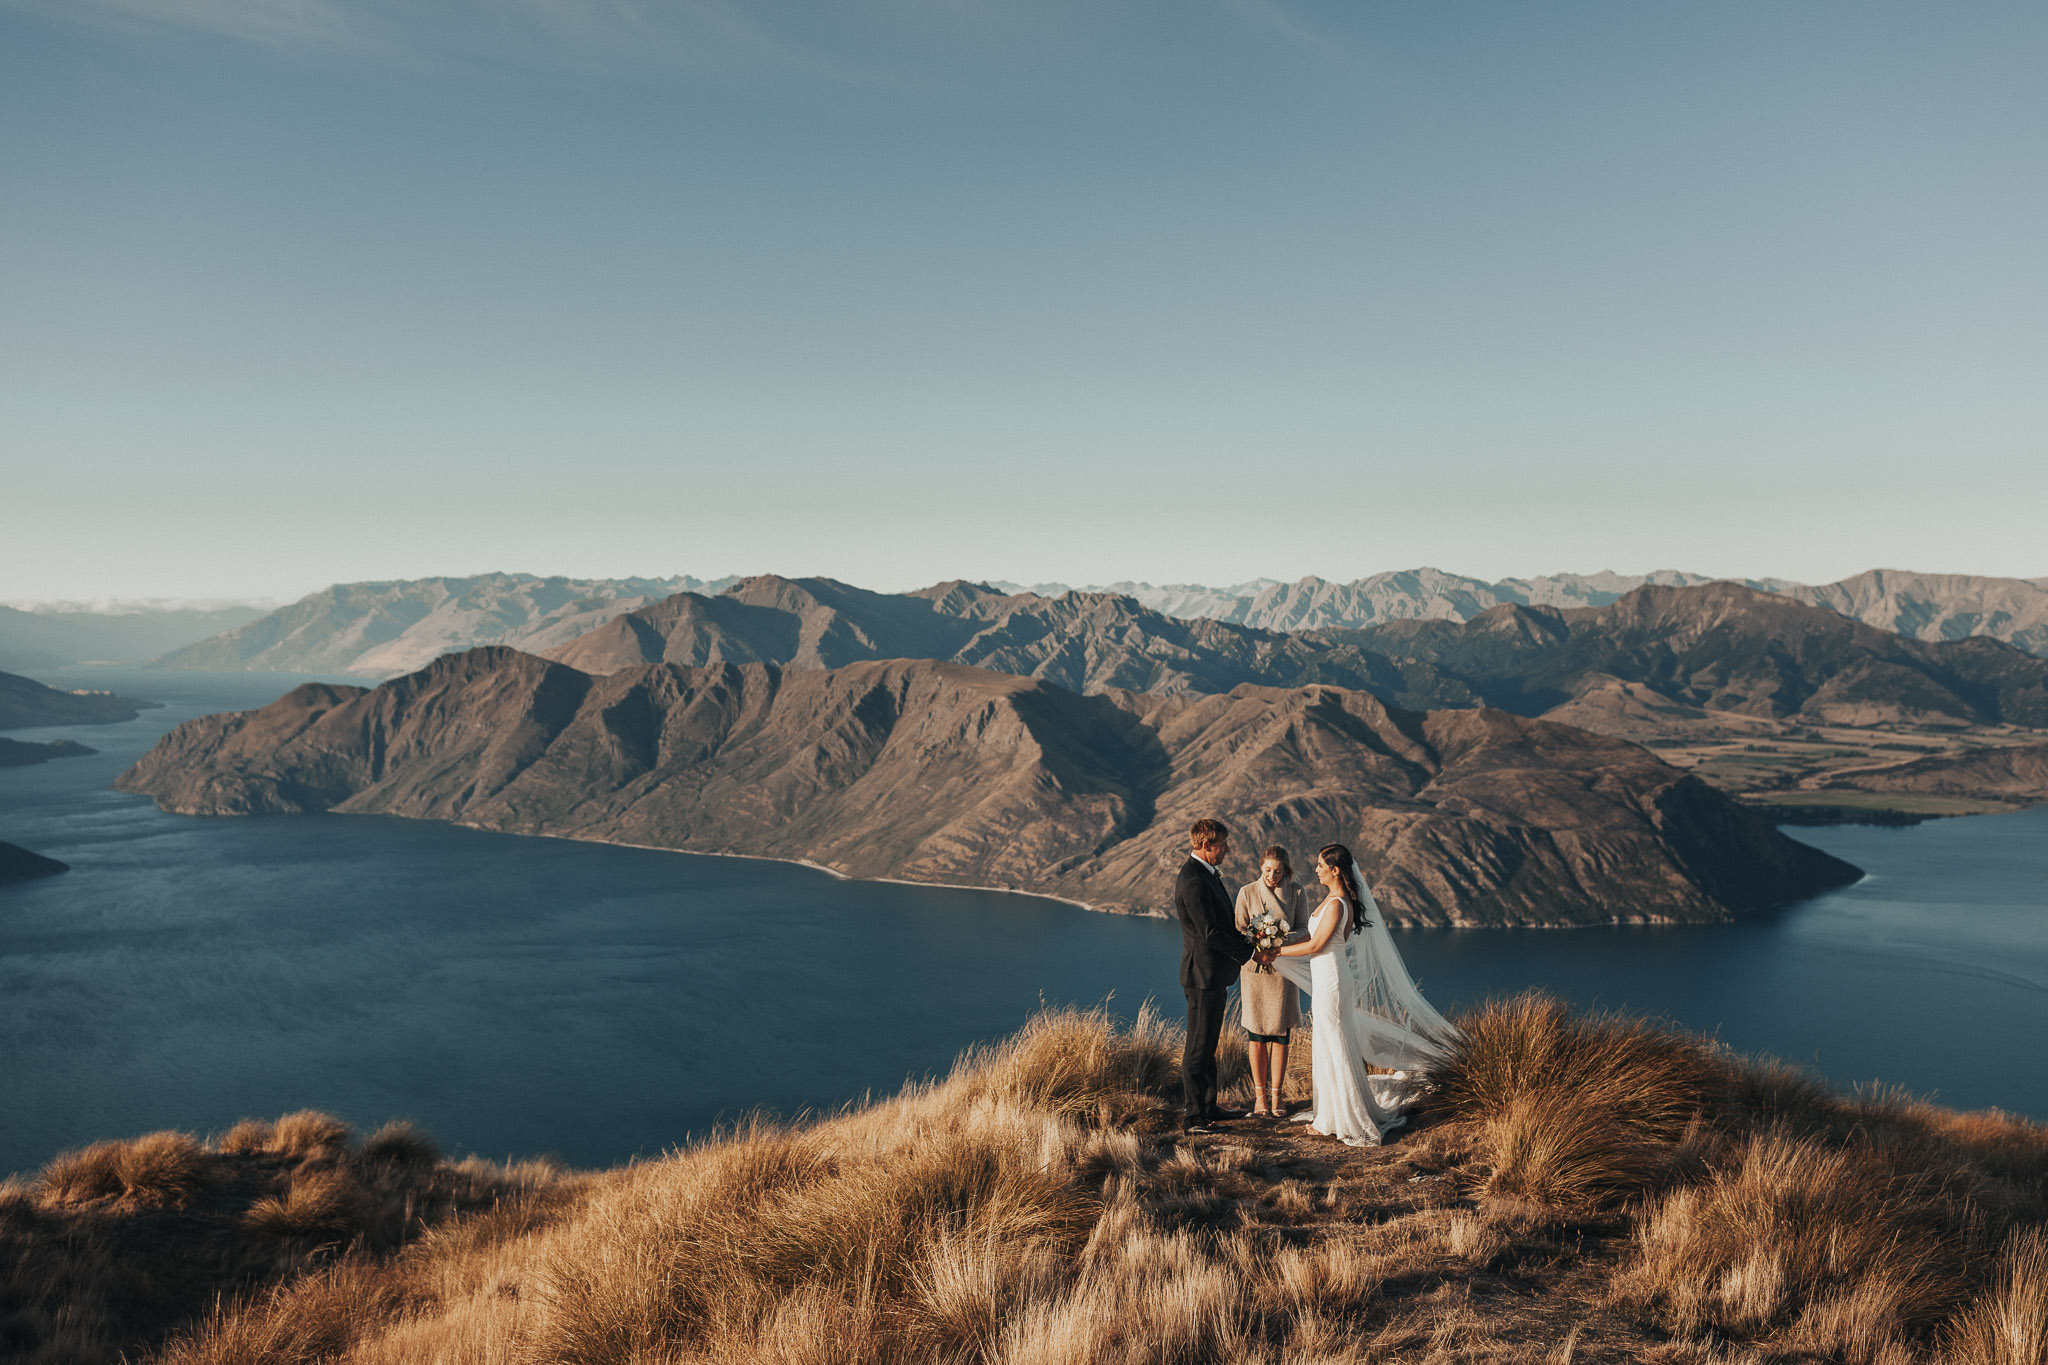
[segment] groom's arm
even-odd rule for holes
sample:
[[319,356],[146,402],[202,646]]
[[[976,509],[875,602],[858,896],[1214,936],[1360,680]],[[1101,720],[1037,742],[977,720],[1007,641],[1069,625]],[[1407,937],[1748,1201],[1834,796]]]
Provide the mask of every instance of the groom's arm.
[[1219,956],[1240,965],[1252,959],[1253,951],[1250,941],[1239,931],[1226,893],[1212,883],[1203,887],[1204,939],[1208,947]]

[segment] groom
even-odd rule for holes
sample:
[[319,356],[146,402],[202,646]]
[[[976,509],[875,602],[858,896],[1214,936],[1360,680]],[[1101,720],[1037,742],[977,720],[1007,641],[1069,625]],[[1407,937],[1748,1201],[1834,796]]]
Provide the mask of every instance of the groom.
[[1228,986],[1237,979],[1239,968],[1254,955],[1250,943],[1236,928],[1232,899],[1218,870],[1229,849],[1229,830],[1219,821],[1207,818],[1196,821],[1190,829],[1191,856],[1181,866],[1175,885],[1172,905],[1184,931],[1180,977],[1187,1003],[1187,1026],[1183,1062],[1183,1132],[1210,1133],[1214,1122],[1244,1117],[1243,1112],[1218,1108],[1216,1055]]

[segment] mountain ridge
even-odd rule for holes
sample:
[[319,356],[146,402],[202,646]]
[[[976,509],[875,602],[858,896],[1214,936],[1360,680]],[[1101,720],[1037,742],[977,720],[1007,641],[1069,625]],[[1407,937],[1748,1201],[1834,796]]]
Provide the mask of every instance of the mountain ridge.
[[[1352,629],[1406,619],[1466,620],[1501,604],[1566,608],[1609,605],[1640,586],[1694,586],[1732,580],[1928,642],[1988,635],[2048,658],[2048,580],[1874,569],[1831,584],[1812,586],[1771,578],[1724,580],[1684,571],[1565,573],[1489,581],[1426,567],[1384,572],[1345,583],[1311,576],[1289,583],[1261,578],[1222,587],[1128,581],[1078,588],[1055,582],[1028,586],[1002,581],[974,584],[1002,596],[1056,598],[1075,592],[1128,598],[1146,610],[1185,620],[1210,620],[1276,632]],[[680,590],[713,597],[748,578],[572,579],[519,573],[336,584],[251,622],[156,658],[161,667],[293,672],[345,671],[378,678],[412,670],[439,653],[491,643],[542,652]],[[546,603],[522,600],[520,585],[559,585]],[[14,656],[26,663],[54,666],[59,655],[23,651]],[[0,609],[0,652],[15,640]]]
[[931,658],[1051,681],[1072,690],[1225,691],[1246,681],[1288,687],[1323,682],[1382,691],[1412,685],[1399,669],[1355,648],[1215,621],[1170,617],[1114,595],[1071,592],[1056,598],[1016,594],[955,580],[907,594],[879,594],[824,578],[789,579],[766,574],[740,581],[715,598],[686,592],[628,613],[545,654],[586,672],[606,673],[647,663],[775,662],[805,669],[886,658]]
[[504,644],[537,650],[561,643],[615,615],[680,591],[726,584],[683,576],[661,579],[589,579],[501,572],[477,575],[336,584],[231,630],[155,658],[153,668],[304,673],[342,672],[384,677],[414,670],[440,654],[484,644]]
[[1632,744],[1494,711],[1402,712],[1356,689],[1239,687],[1227,694],[1077,693],[1044,681],[932,660],[880,660],[812,670],[767,663],[645,664],[601,677],[498,646],[447,657],[374,690],[310,684],[257,711],[197,719],[176,728],[115,784],[183,814],[372,812],[685,850],[801,859],[850,875],[1035,891],[1119,911],[1158,914],[1196,815],[1226,818],[1249,848],[1276,839],[1305,849],[1336,838],[1354,843],[1389,915],[1402,923],[1531,925],[1625,920],[1715,922],[1854,879],[1855,869],[1784,837],[1756,814]]
[[[1809,585],[1778,578],[1725,578],[1664,569],[1641,575],[1564,573],[1489,581],[1426,567],[1379,573],[1345,583],[1311,576],[1287,584],[1270,580],[1220,589],[1187,583],[1158,588],[1142,583],[1108,585],[1149,607],[1170,614],[1192,614],[1275,630],[1358,628],[1407,618],[1464,621],[1498,605],[1571,608],[1607,606],[1641,586],[1698,586],[1723,580],[1830,610],[1874,626],[1928,642],[1987,635],[2048,658],[2048,580],[1875,568],[1829,584]],[[1035,591],[1050,593],[1065,589],[1062,584],[1041,584]]]
[[1415,619],[1356,630],[1314,632],[1311,638],[1348,643],[1463,685],[1484,702],[1523,714],[1540,714],[1585,700],[1588,688],[1606,680],[1642,684],[1677,707],[1853,725],[1899,722],[1973,725],[2006,723],[2048,729],[2048,662],[1985,636],[1933,643],[1914,640],[1829,611],[1727,581],[1691,587],[1642,586],[1606,607],[1563,609],[1501,604],[1465,622]]

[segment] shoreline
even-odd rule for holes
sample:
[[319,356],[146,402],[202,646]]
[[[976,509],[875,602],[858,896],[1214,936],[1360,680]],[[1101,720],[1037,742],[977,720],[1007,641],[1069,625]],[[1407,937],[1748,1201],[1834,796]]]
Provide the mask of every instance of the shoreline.
[[[459,821],[440,822],[491,833],[586,843],[688,856],[722,858],[769,862],[805,868],[822,873],[836,880],[1015,895],[1051,901],[1094,913],[1121,915],[1126,917],[1164,919],[1168,916],[1113,910],[1069,898],[1017,888],[946,882],[929,882],[889,877],[858,877],[812,860],[720,851],[682,849],[586,835],[543,833],[528,834]],[[387,817],[409,819],[419,817]]]
[[[1172,914],[1122,910],[1047,893],[1011,887],[954,882],[929,882],[897,877],[859,877],[811,860],[721,851],[683,849],[587,835],[510,831],[464,821],[429,821],[482,832],[599,845],[687,856],[758,861],[806,868],[840,881],[1012,895],[1044,900],[1089,912],[1127,918],[1172,921]],[[1703,928],[1730,927],[1750,920],[1777,915],[1842,888],[1836,887],[1805,897],[1784,901],[1720,921],[1693,921],[1647,916],[1575,922],[1495,924],[1448,924],[1392,923],[1389,928],[1398,932],[1550,932],[1629,928]],[[396,816],[383,812],[329,812],[333,814],[369,814],[385,818],[424,820],[428,817]]]

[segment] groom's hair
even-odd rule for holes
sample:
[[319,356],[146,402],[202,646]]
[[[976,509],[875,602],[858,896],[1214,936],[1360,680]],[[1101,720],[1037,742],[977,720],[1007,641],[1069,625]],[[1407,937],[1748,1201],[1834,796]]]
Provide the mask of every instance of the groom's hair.
[[1190,829],[1189,836],[1191,846],[1196,849],[1210,847],[1228,836],[1228,829],[1221,821],[1205,817],[1194,822]]

